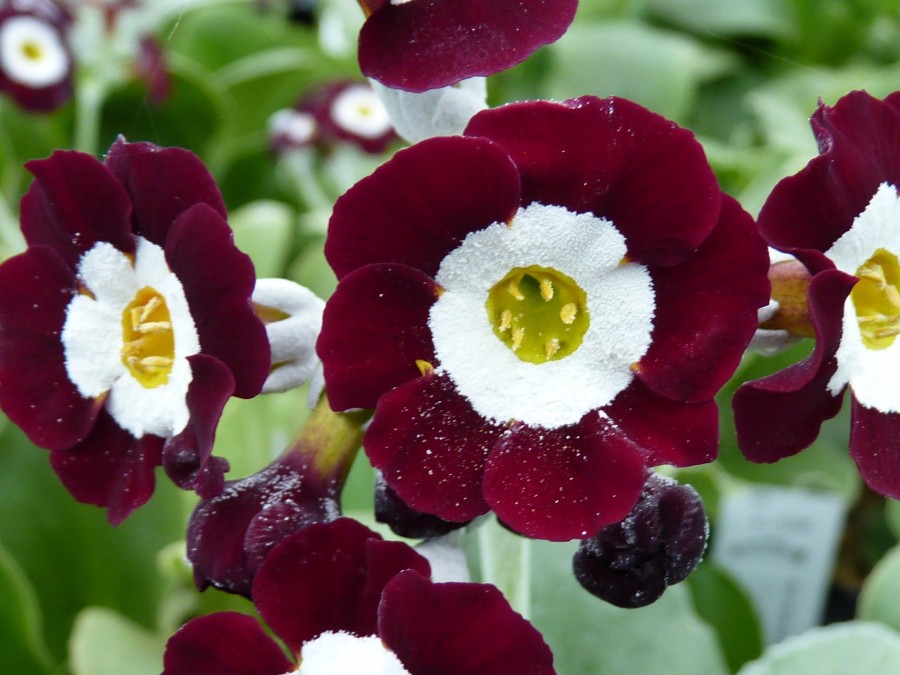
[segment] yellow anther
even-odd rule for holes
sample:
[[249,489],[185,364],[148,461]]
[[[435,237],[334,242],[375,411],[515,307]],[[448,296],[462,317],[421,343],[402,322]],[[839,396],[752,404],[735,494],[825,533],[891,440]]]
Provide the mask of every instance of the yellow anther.
[[139,363],[142,368],[147,369],[168,368],[172,366],[174,362],[173,359],[160,356],[147,356],[139,360]]
[[156,334],[170,332],[172,328],[170,321],[158,321],[156,322],[147,322],[141,323],[136,330],[142,334]]
[[548,277],[544,277],[539,280],[540,294],[543,300],[549,302],[553,298],[554,294],[554,290],[552,282]]
[[575,303],[566,303],[561,309],[559,315],[562,322],[567,325],[571,325],[575,321],[577,314],[577,307]]
[[545,348],[546,358],[548,361],[552,359],[555,354],[559,351],[560,347],[559,341],[555,337],[545,342]]
[[507,286],[507,290],[515,299],[520,301],[524,300],[524,295],[519,287],[519,279],[513,278]]
[[524,327],[518,326],[512,328],[512,343],[511,347],[514,352],[520,348],[524,339],[525,331]]
[[498,329],[501,333],[502,332],[508,331],[512,323],[512,312],[509,310],[505,310],[501,313],[500,322]]
[[891,305],[895,307],[900,308],[900,292],[895,286],[886,284],[884,288],[885,297]]
[[419,371],[422,376],[427,376],[433,374],[434,370],[435,370],[433,364],[425,360],[420,359],[416,359],[415,363]]

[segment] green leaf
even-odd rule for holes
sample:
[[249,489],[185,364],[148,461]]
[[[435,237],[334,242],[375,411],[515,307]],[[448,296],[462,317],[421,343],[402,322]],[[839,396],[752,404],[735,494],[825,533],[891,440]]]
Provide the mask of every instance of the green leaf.
[[263,278],[281,276],[284,272],[288,252],[296,227],[296,217],[294,211],[284,203],[267,200],[253,202],[231,212],[228,220],[233,228],[236,246],[251,257],[258,277]]
[[749,664],[739,671],[739,675],[847,675],[853,673],[869,675],[894,675],[900,671],[900,634],[880,624],[854,621],[818,628],[771,646],[758,661]]
[[161,672],[166,639],[137,625],[114,611],[99,607],[89,607],[78,614],[70,642],[70,664],[74,675],[156,675]]
[[689,30],[702,33],[749,36],[785,36],[789,31],[790,13],[782,0],[742,0],[738,2],[731,0],[646,0],[647,8],[651,14],[677,24]]
[[0,636],[0,648],[4,668],[7,672],[24,673],[49,673],[53,671],[53,660],[43,641],[41,612],[33,588],[16,562],[4,548],[0,546],[0,596],[3,600],[0,604],[0,625],[5,626]]
[[722,74],[734,67],[735,62],[730,54],[713,50],[683,35],[650,27],[633,21],[613,21],[605,23],[581,24],[572,27],[562,39],[548,48],[551,58],[545,94],[549,98],[566,99],[587,94],[602,96],[614,95],[628,98],[676,121],[686,115],[692,107],[700,84],[708,78]]
[[617,608],[587,593],[574,579],[570,561],[576,547],[572,544],[533,541],[532,546],[532,621],[553,650],[557,672],[572,675],[669,675],[688,672],[692,675],[723,675],[729,672],[714,633],[694,611],[687,589],[680,585],[669,588],[660,600],[647,607],[631,610]]
[[703,561],[688,578],[685,583],[691,594],[695,609],[702,618],[706,620],[716,633],[730,669],[734,672],[745,663],[760,656],[763,649],[763,638],[759,619],[749,598],[731,576],[708,561]]
[[864,582],[858,603],[858,617],[864,620],[877,621],[887,625],[895,630],[900,631],[900,578],[900,546],[896,546],[881,559]]

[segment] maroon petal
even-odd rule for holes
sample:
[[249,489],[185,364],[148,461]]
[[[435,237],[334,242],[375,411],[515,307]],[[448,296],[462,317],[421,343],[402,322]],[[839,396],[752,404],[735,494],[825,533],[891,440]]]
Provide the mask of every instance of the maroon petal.
[[531,624],[511,608],[501,593],[492,585],[471,583],[433,583],[413,571],[406,571],[399,574],[385,587],[378,617],[379,634],[386,646],[396,654],[409,672],[433,675],[490,675],[553,674],[553,656],[540,634]]
[[73,271],[77,271],[78,263],[82,255],[100,241],[108,242],[123,252],[130,253],[135,249],[131,229],[131,204],[127,193],[101,162],[89,154],[73,151],[56,151],[47,159],[28,162],[25,166],[36,178],[21,203],[21,228],[29,245],[46,245],[56,249]]
[[75,292],[76,280],[70,269],[54,250],[39,245],[0,264],[0,406],[12,421],[23,429],[35,444],[53,450],[68,448],[85,438],[92,428],[103,401],[82,397],[66,373],[64,351],[60,338],[66,315],[66,309]]
[[836,396],[829,392],[827,386],[837,367],[834,355],[839,345],[844,302],[857,279],[833,269],[817,274],[809,285],[809,308],[816,335],[815,349],[807,359],[766,378],[743,384],[732,399],[738,444],[745,457],[756,462],[773,462],[796,453],[808,446],[816,439],[823,421],[836,415],[841,405],[841,395]]
[[484,136],[500,143],[517,165],[522,177],[522,203],[558,204],[576,213],[591,213],[609,220],[627,239],[629,258],[646,264],[673,265],[692,255],[718,222],[721,193],[702,149],[692,133],[628,100],[613,98],[582,97],[565,103],[539,102],[515,103],[476,114],[465,131],[466,136]]
[[852,225],[853,221],[867,206],[880,184],[900,185],[900,162],[896,150],[900,145],[900,111],[894,104],[876,99],[863,91],[854,91],[840,99],[833,108],[820,103],[811,120],[821,154],[809,162],[805,168],[795,175],[784,179],[774,188],[759,215],[759,229],[771,245],[780,248],[805,248],[826,251]]
[[375,635],[377,605],[384,586],[391,578],[404,569],[413,569],[427,575],[431,572],[427,561],[410,547],[400,542],[387,542],[358,522],[343,517],[326,524],[313,524],[284,540],[273,549],[258,571],[253,587],[254,602],[266,622],[278,636],[282,638],[294,653],[299,653],[302,644],[327,631],[343,631],[362,636]]
[[629,387],[618,395],[611,405],[604,410],[622,432],[645,452],[647,466],[666,464],[677,466],[691,466],[711,462],[716,458],[718,450],[718,409],[714,400],[697,403],[682,403],[660,396],[635,379]]
[[192,373],[192,379],[185,399],[189,412],[189,420],[185,429],[165,442],[162,461],[166,473],[174,483],[183,489],[194,490],[203,498],[211,498],[221,493],[224,487],[224,474],[229,468],[228,461],[211,455],[217,426],[223,409],[234,390],[234,379],[229,368],[215,358],[202,354],[196,354],[188,358]]
[[467,524],[463,522],[455,522],[447,521],[436,516],[417,511],[408,506],[387,484],[380,474],[376,474],[374,497],[374,515],[377,522],[387,524],[394,533],[402,537],[414,539],[429,539],[442,536]]
[[463,522],[488,512],[488,507],[482,495],[482,481],[486,456],[503,432],[503,428],[490,423],[475,412],[467,401],[457,393],[453,384],[447,377],[430,374],[403,385],[381,397],[364,439],[364,447],[374,467],[381,471],[386,482],[406,504],[418,511],[436,515],[446,520]]
[[234,612],[222,612],[193,619],[185,625],[168,640],[164,656],[164,675],[278,675],[293,671],[296,665],[287,658],[279,645],[270,638],[254,618]]
[[884,413],[862,405],[852,397],[851,411],[850,453],[857,465],[861,475],[869,487],[880,494],[893,499],[900,499],[900,413]]
[[221,215],[205,204],[196,204],[176,219],[165,243],[165,253],[168,264],[181,283],[198,333],[202,351],[224,363],[234,375],[236,397],[249,398],[259,393],[270,369],[270,350],[265,328],[254,312],[250,300],[255,283],[255,272],[250,258],[235,247],[231,229]]
[[553,42],[563,35],[575,16],[578,0],[455,0],[451,2],[440,0],[418,0],[413,3],[383,3],[365,22],[359,35],[359,62],[362,73],[390,87],[416,92],[443,87],[474,76],[488,76],[511,67],[524,60],[539,47]]
[[224,218],[227,214],[220,192],[213,178],[200,159],[191,152],[180,148],[161,148],[151,143],[128,143],[120,136],[110,149],[105,161],[106,166],[125,188],[134,207],[133,222],[135,232],[161,247],[165,246],[170,227],[181,213],[198,203],[206,204]]
[[32,87],[13,80],[0,71],[0,90],[10,95],[20,107],[26,110],[36,112],[51,112],[62,106],[72,98],[73,90],[72,68],[71,64],[66,74],[55,84],[43,87]]
[[490,506],[507,526],[526,536],[554,541],[584,538],[625,517],[635,504],[645,480],[645,464],[640,448],[595,412],[589,414],[577,425],[552,429],[535,428],[519,425],[502,435],[488,459],[484,477],[484,496]]
[[725,196],[719,223],[697,252],[680,266],[651,268],[656,305],[651,346],[639,363],[636,372],[643,382],[656,393],[680,401],[703,401],[712,398],[733,373],[758,325],[757,309],[769,301],[768,252],[756,230],[752,219],[732,198]]
[[339,279],[358,267],[371,263],[386,262],[404,263],[434,277],[444,257],[459,245],[466,235],[496,222],[507,222],[519,206],[519,176],[508,155],[501,148],[487,140],[457,137],[432,138],[397,153],[370,176],[357,183],[335,203],[325,247],[326,256]]
[[99,415],[93,430],[86,439],[69,449],[52,452],[50,458],[53,468],[65,486],[77,501],[108,508],[107,518],[114,525],[121,523],[132,511],[145,503],[152,495],[155,484],[154,470],[161,462],[163,439],[149,435],[136,439],[118,425],[104,409]]
[[428,323],[429,311],[441,291],[433,280],[414,269],[403,265],[368,265],[343,278],[325,307],[322,328],[317,347],[323,364],[329,402],[335,411],[351,408],[373,408],[382,394],[421,375],[417,360],[435,364],[434,348]]

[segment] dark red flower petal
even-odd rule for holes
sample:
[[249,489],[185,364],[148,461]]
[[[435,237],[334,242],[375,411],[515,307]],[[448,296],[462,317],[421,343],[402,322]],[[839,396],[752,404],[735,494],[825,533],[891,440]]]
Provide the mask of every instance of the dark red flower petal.
[[645,463],[640,448],[597,413],[592,411],[576,425],[551,429],[515,426],[501,436],[487,460],[484,477],[484,498],[500,519],[513,530],[530,537],[555,541],[583,538],[626,516],[635,504],[645,480]]
[[185,429],[165,441],[162,460],[164,469],[171,480],[182,489],[195,490],[202,498],[211,498],[221,493],[224,487],[224,474],[230,469],[227,460],[211,456],[216,428],[223,409],[234,390],[234,379],[228,367],[213,357],[201,353],[188,357],[192,374],[192,379],[186,395],[186,402],[189,412],[189,420]]
[[359,38],[359,62],[362,73],[390,87],[416,92],[447,86],[474,76],[488,76],[511,67],[524,60],[539,47],[553,42],[563,35],[575,16],[578,0],[420,0],[404,3],[381,3],[363,25]]
[[270,350],[265,328],[254,312],[250,300],[255,284],[255,272],[250,258],[235,247],[231,229],[220,214],[205,204],[196,204],[185,211],[173,222],[164,246],[167,263],[181,283],[197,330],[202,351],[224,363],[231,370],[235,380],[234,396],[249,398],[259,393],[270,371]]
[[170,227],[181,213],[198,203],[206,204],[224,218],[227,214],[220,192],[213,178],[200,159],[190,151],[179,148],[161,148],[151,143],[128,143],[120,136],[110,149],[105,161],[106,166],[122,184],[129,195],[134,208],[133,227],[135,233],[162,247],[165,246]]
[[324,311],[322,328],[317,347],[322,360],[330,406],[337,411],[355,408],[373,408],[382,394],[421,375],[417,360],[435,364],[434,348],[428,323],[429,311],[441,291],[433,280],[414,269],[403,265],[368,265],[344,277],[327,303]]
[[297,666],[287,658],[278,644],[270,638],[254,618],[234,612],[221,612],[193,619],[186,624],[168,640],[164,657],[164,675],[280,675],[294,670]]
[[463,522],[453,522],[442,519],[437,516],[416,511],[406,504],[387,484],[381,475],[377,473],[375,482],[374,507],[374,515],[377,522],[387,524],[394,533],[402,537],[414,539],[422,539],[440,537],[467,524]]
[[299,652],[303,643],[327,631],[346,631],[361,636],[377,634],[377,607],[385,584],[403,569],[412,569],[426,575],[430,573],[428,562],[405,543],[385,541],[360,523],[346,518],[340,518],[329,523],[310,525],[284,540],[273,549],[258,570],[252,592],[255,604],[264,620],[295,654]]
[[413,571],[405,571],[397,575],[384,589],[378,620],[379,634],[387,647],[396,654],[410,673],[434,675],[492,675],[553,674],[553,655],[537,630],[511,608],[501,593],[492,585],[471,583],[434,583]]
[[187,556],[193,567],[195,583],[202,590],[210,585],[225,591],[250,597],[253,579],[260,565],[273,547],[284,538],[310,524],[330,520],[337,511],[338,492],[333,483],[322,481],[318,473],[310,468],[307,457],[288,453],[255,474],[240,480],[228,482],[224,491],[214,498],[201,500],[192,513],[187,530]]
[[503,428],[488,422],[474,411],[469,403],[457,393],[448,377],[429,374],[399,387],[381,397],[364,439],[364,448],[374,467],[381,471],[386,482],[406,504],[418,511],[436,515],[446,520],[463,522],[485,513],[489,510],[482,494],[482,482],[486,456],[503,433]]
[[114,525],[121,523],[132,511],[145,503],[152,496],[155,484],[154,469],[161,464],[163,440],[156,436],[146,435],[137,440],[118,425],[104,409],[97,418],[95,426],[89,436],[72,448],[51,452],[50,459],[54,470],[74,498],[80,502],[108,508],[107,519]]
[[666,588],[685,579],[698,566],[706,547],[708,526],[701,499],[694,489],[651,473],[635,507],[623,521],[603,528],[598,535],[582,542],[573,558],[573,571],[580,584],[592,594],[619,607],[634,608],[649,605],[660,597]]
[[870,488],[880,494],[893,499],[900,499],[900,413],[884,413],[862,405],[852,397],[850,438],[849,449],[863,479]]
[[40,113],[53,111],[65,104],[73,97],[73,82],[72,78],[73,70],[71,66],[59,82],[52,85],[41,87],[32,87],[12,79],[0,70],[0,90],[10,95],[20,107],[26,110]]
[[821,154],[810,161],[804,169],[778,183],[768,198],[759,215],[759,229],[770,245],[783,249],[804,248],[827,251],[840,236],[849,229],[855,219],[866,207],[881,184],[900,185],[900,162],[896,150],[900,145],[900,111],[895,103],[881,101],[862,91],[853,91],[842,98],[832,107],[820,104],[811,121]]
[[522,176],[522,203],[558,204],[576,213],[592,213],[608,220],[625,236],[630,259],[649,265],[675,265],[693,254],[718,222],[721,193],[701,147],[692,133],[626,99],[583,97],[563,104],[543,101],[511,104],[475,114],[464,133],[468,136],[484,136],[500,144],[511,156]]
[[718,409],[714,400],[691,404],[676,402],[655,393],[635,378],[628,388],[621,392],[604,411],[623,433],[645,453],[647,466],[666,464],[677,466],[690,466],[707,463],[715,459],[718,451]]
[[733,397],[734,418],[739,448],[748,459],[757,462],[772,462],[797,453],[815,441],[823,421],[836,415],[841,405],[841,395],[836,396],[829,392],[827,386],[837,367],[835,356],[840,341],[844,302],[857,279],[836,270],[828,270],[818,274],[812,279],[809,289],[809,308],[816,335],[815,349],[807,359],[768,377],[743,384]]
[[0,267],[0,406],[10,419],[24,430],[35,444],[53,450],[68,448],[85,438],[92,428],[103,401],[82,397],[66,372],[63,348],[60,338],[66,315],[66,309],[75,292],[76,280],[71,270],[55,251],[43,246],[36,246],[4,262]]
[[89,154],[73,151],[56,151],[48,159],[26,162],[25,167],[36,177],[21,203],[21,229],[29,246],[46,245],[56,250],[63,258],[72,270],[76,272],[81,256],[99,242],[108,242],[123,252],[134,252],[134,242],[131,231],[131,206],[128,194],[102,163]]
[[466,235],[496,222],[507,222],[519,206],[519,175],[508,155],[497,145],[485,139],[462,138],[457,136],[430,139],[397,153],[371,175],[356,184],[336,202],[330,222],[324,253],[339,279],[355,269],[369,263],[390,262],[406,264],[434,277],[444,257],[459,245]]
[[768,252],[757,232],[752,219],[732,198],[725,196],[718,225],[696,253],[681,264],[673,267],[654,267],[650,269],[656,302],[651,346],[636,368],[637,375],[652,391],[675,400],[696,402],[711,399],[732,375],[758,325],[757,309],[769,301]]

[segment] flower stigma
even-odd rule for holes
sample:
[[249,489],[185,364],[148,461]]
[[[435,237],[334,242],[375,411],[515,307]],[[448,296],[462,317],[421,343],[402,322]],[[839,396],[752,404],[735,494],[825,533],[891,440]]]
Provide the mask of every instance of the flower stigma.
[[590,324],[585,292],[574,280],[554,269],[533,265],[513,269],[489,290],[485,306],[495,335],[522,360],[529,363],[539,364],[564,358],[578,349]]
[[175,353],[175,343],[170,314],[164,297],[152,287],[146,286],[139,290],[132,301],[126,306],[122,314],[123,344],[121,351],[122,362],[131,374],[143,387],[151,389],[167,383],[173,366]]
[[900,263],[896,255],[883,248],[878,248],[875,253],[858,268],[856,275],[859,279],[852,289],[850,297],[855,308],[863,344],[870,350],[884,349],[892,345],[900,331],[900,292],[897,287],[900,283]]

